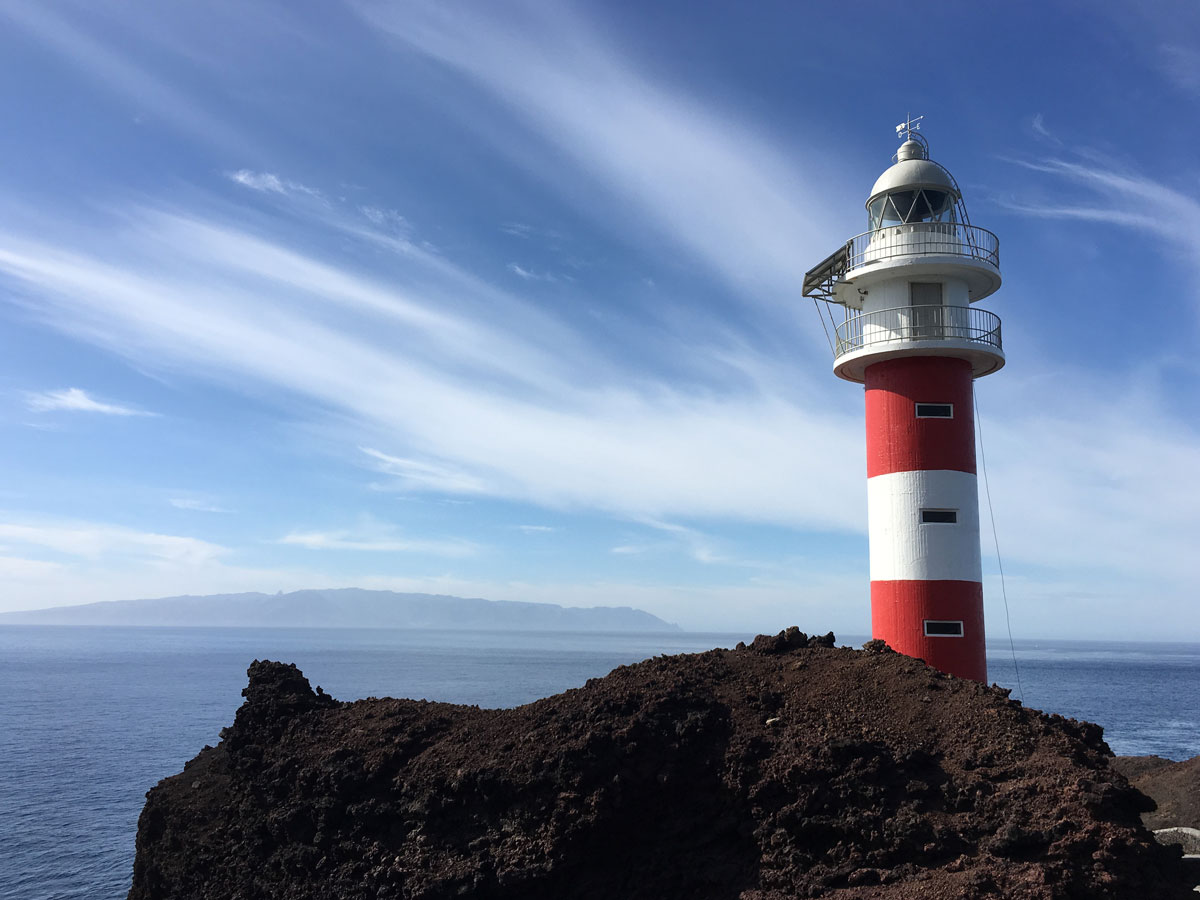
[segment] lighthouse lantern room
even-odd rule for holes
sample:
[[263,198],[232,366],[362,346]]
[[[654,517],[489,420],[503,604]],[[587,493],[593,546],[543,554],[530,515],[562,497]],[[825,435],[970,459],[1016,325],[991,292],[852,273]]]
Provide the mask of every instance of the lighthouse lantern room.
[[997,237],[970,223],[958,184],[946,168],[932,160],[917,117],[896,127],[903,140],[891,166],[876,180],[866,204],[868,231],[852,238],[805,275],[803,295],[843,308],[841,324],[834,322],[834,374],[865,386],[872,634],[895,649],[957,676],[986,681],[986,670],[972,381],[1004,366],[999,317],[973,305],[1001,287]]

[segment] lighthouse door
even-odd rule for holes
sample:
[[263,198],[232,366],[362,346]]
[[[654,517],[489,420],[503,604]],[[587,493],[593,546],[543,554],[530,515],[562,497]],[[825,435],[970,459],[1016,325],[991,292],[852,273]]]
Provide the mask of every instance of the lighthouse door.
[[910,304],[911,308],[910,325],[910,334],[913,339],[937,339],[942,337],[944,312],[943,287],[942,283],[926,283],[912,282],[910,286]]

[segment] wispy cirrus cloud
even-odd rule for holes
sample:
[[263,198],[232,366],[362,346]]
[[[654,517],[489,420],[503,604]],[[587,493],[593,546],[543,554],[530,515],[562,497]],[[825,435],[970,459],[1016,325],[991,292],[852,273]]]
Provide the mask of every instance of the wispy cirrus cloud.
[[[340,433],[394,486],[458,497],[493,497],[557,508],[596,510],[635,520],[684,521],[700,530],[708,517],[860,533],[865,522],[860,411],[811,392],[786,363],[752,348],[679,348],[680,353],[729,356],[725,377],[704,381],[664,379],[652,369],[611,365],[606,348],[456,270],[451,261],[398,252],[428,278],[429,288],[397,288],[362,272],[247,233],[230,222],[140,210],[124,231],[96,236],[94,246],[76,249],[9,234],[0,244],[0,269],[38,301],[28,310],[54,328],[122,354],[143,366],[173,370],[259,392],[276,391],[301,402],[314,419],[332,415]],[[1038,562],[1054,547],[1062,522],[1086,522],[1095,533],[1090,545],[1119,547],[1124,533],[1096,492],[1071,491],[1059,498],[1062,517],[1018,524],[1023,539],[1008,552]],[[1028,480],[1070,483],[1086,448],[1105,445],[1111,428],[1092,415],[1112,397],[1081,396],[1062,403],[1055,431],[1066,436]],[[1183,509],[1160,536],[1152,520],[1135,558],[1081,553],[1077,565],[1161,577],[1178,550],[1170,533],[1188,533],[1191,521]],[[1118,466],[1106,474],[1150,507],[1180,496],[1179,482],[1166,477],[1142,485]],[[1043,444],[1044,422],[1027,422],[1015,431],[1009,450],[1020,458]],[[1150,445],[1136,449],[1142,458],[1171,459],[1171,471],[1188,464],[1177,452],[1159,456]],[[373,543],[387,539],[316,531],[330,541]]]
[[322,198],[321,192],[316,189],[292,180],[283,178],[273,173],[265,172],[255,172],[248,169],[242,169],[226,173],[226,177],[232,181],[242,186],[258,192],[284,195],[293,194],[301,194],[316,198]]
[[1016,211],[1052,218],[1066,218],[1100,222],[1147,231],[1168,239],[1176,246],[1200,255],[1200,198],[1136,172],[1124,171],[1098,160],[1077,162],[1061,159],[1048,159],[1040,161],[1009,160],[1023,168],[1057,178],[1061,184],[1071,185],[1086,192],[1084,198],[1046,203],[1021,203],[1000,199],[999,204]]
[[220,505],[211,499],[202,495],[190,494],[172,496],[168,498],[168,503],[178,509],[190,511],[213,513],[228,513],[232,510]]
[[684,247],[751,305],[771,307],[795,293],[809,262],[828,253],[828,223],[820,213],[834,205],[824,202],[832,173],[804,147],[780,148],[731,110],[720,110],[648,76],[605,36],[602,28],[563,5],[521,4],[503,10],[487,6],[449,8],[441,3],[421,2],[398,7],[373,2],[357,7],[370,22],[405,45],[465,75],[509,109],[515,121],[574,165],[571,178],[585,177],[593,189],[585,192],[589,209],[605,207],[596,200],[607,192],[619,199],[619,214],[629,226],[631,210],[668,240]]
[[[989,417],[986,423],[986,458],[1004,554],[1051,570],[1094,567],[1138,585],[1142,592],[1159,579],[1186,579],[1193,570],[1194,538],[1200,531],[1200,512],[1193,499],[1200,494],[1200,445],[1194,428],[1173,421],[1135,389],[1098,385],[1088,388],[1061,384],[1062,406],[1087,410],[1086,416],[1041,412],[1032,415],[1013,410],[1003,418]],[[1153,529],[1151,541],[1141,540]]]
[[5,549],[0,555],[0,576],[5,588],[0,594],[0,611],[41,608],[48,606],[188,594],[293,590],[329,582],[324,574],[298,569],[266,569],[231,564],[239,554],[226,546],[190,536],[137,529],[108,522],[52,519],[0,512],[0,537]]
[[609,548],[611,553],[630,556],[637,555],[671,553],[681,553],[694,561],[707,566],[718,565],[746,568],[763,569],[772,568],[761,563],[735,556],[721,546],[722,542],[711,534],[698,528],[650,518],[639,519],[637,523],[664,535],[663,540],[629,542]]
[[377,471],[392,477],[391,486],[403,489],[425,490],[458,494],[486,494],[491,492],[487,480],[460,467],[443,462],[400,457],[366,447],[359,447],[361,451],[372,460]]
[[552,273],[548,272],[538,272],[531,269],[524,268],[516,263],[510,263],[507,267],[509,271],[526,281],[539,281],[553,283],[559,282],[560,278]]
[[17,2],[0,5],[0,16],[52,51],[67,65],[81,71],[86,77],[87,88],[97,85],[131,100],[154,117],[197,139],[241,153],[251,152],[250,141],[222,118],[208,111],[200,100],[179,88],[162,72],[139,65],[126,50],[118,50],[82,26],[62,8],[56,10],[47,4]]
[[500,230],[504,233],[516,237],[527,239],[536,233],[534,226],[525,223],[515,222],[505,222],[500,226]]
[[[296,216],[275,234],[261,218],[249,226],[224,212],[161,210],[124,204],[112,233],[9,234],[0,243],[0,269],[19,287],[30,318],[150,368],[211,381],[273,401],[290,416],[330,424],[345,445],[378,448],[364,458],[389,487],[442,494],[441,499],[502,498],[554,508],[597,510],[636,521],[689,522],[651,537],[704,562],[718,561],[721,548],[696,542],[711,520],[767,522],[798,529],[862,531],[861,411],[829,376],[825,360],[794,365],[795,345],[821,334],[794,314],[790,302],[806,264],[824,256],[847,192],[827,186],[837,173],[814,147],[784,148],[737,115],[644,73],[592,27],[556,7],[515,28],[484,4],[470,9],[417,5],[373,8],[372,16],[421,53],[441,60],[513,113],[511,122],[563,163],[544,177],[599,218],[611,237],[637,242],[650,233],[655,254],[677,256],[757,310],[751,317],[723,319],[699,340],[658,330],[642,353],[620,353],[623,338],[643,335],[642,320],[628,319],[609,337],[534,306],[412,241],[398,222],[352,205],[313,204],[276,174],[247,170],[252,188],[320,212],[297,241]],[[1168,527],[1123,507],[1145,530],[1139,553],[1106,557],[1086,547],[1118,547],[1128,527],[1108,514],[1108,481],[1102,491],[1062,491],[1061,518],[1016,516],[1021,538],[1011,550],[1024,559],[1047,560],[1072,522],[1086,521],[1092,541],[1069,558],[1081,569],[1158,574],[1180,548],[1167,531],[1195,531],[1186,511],[1172,506]],[[1020,469],[1012,496],[1039,505],[1019,484],[1069,482],[1083,457],[1090,477],[1109,477],[1149,507],[1182,494],[1178,479],[1142,479],[1087,453],[1121,425],[1092,416],[1111,399],[1097,395],[1038,401],[1066,424],[1052,454],[1038,455],[1036,472]],[[1156,227],[1125,185],[1106,188],[1080,171],[1051,173],[1088,190],[1044,215],[1090,216],[1144,229]],[[367,551],[405,538],[351,530],[293,532],[292,547]],[[1026,460],[1041,446],[1046,422],[1015,419],[1009,452]],[[661,278],[661,306],[675,304],[700,318]],[[791,585],[773,590],[782,610],[797,602]],[[1162,440],[1171,467],[1192,463]],[[778,335],[785,354],[746,333]],[[366,272],[367,257],[387,257],[387,265]],[[1156,460],[1154,440],[1135,449]],[[720,603],[744,595],[725,586]],[[357,238],[386,253],[364,254]],[[863,587],[861,573],[841,593]]]
[[13,582],[20,582],[49,577],[53,578],[59,576],[66,568],[60,563],[42,560],[0,555],[0,578],[9,579]]
[[81,388],[69,388],[60,390],[40,392],[31,392],[26,394],[26,404],[29,409],[36,412],[47,412],[58,411],[81,412],[126,417],[155,417],[160,414],[130,406],[105,402],[95,399]]
[[1032,117],[1031,124],[1032,130],[1041,137],[1057,145],[1061,145],[1062,141],[1049,130],[1045,124],[1044,115],[1039,112]]
[[360,213],[375,226],[390,232],[403,235],[408,234],[411,230],[411,226],[407,219],[397,211],[393,209],[387,209],[372,205],[363,205],[358,207]]
[[1160,46],[1156,58],[1159,68],[1169,81],[1182,90],[1193,95],[1200,95],[1200,52],[1194,47],[1168,43]]
[[[369,459],[401,487],[515,499],[557,507],[583,507],[636,516],[718,515],[859,529],[858,507],[843,500],[863,492],[854,471],[809,480],[828,454],[852,459],[862,454],[857,417],[849,410],[834,414],[799,403],[805,389],[789,381],[790,366],[774,372],[748,348],[718,346],[700,354],[695,343],[659,344],[655,366],[672,353],[717,366],[717,384],[668,383],[655,373],[618,366],[582,332],[525,309],[489,287],[465,297],[463,309],[484,312],[469,319],[444,306],[436,284],[429,296],[398,290],[217,223],[149,213],[144,226],[127,233],[100,259],[11,237],[0,246],[0,270],[39,294],[35,315],[57,328],[152,366],[163,366],[237,385],[280,390],[355,423]],[[164,243],[182,267],[178,273],[158,268]],[[341,320],[329,320],[330,303],[343,310]],[[471,283],[452,274],[448,282],[459,289]],[[254,273],[249,284],[237,273]]]
[[728,558],[716,550],[716,542],[708,535],[697,529],[678,524],[650,519],[646,519],[641,523],[666,534],[695,561],[706,564],[731,562]]
[[0,521],[0,540],[28,548],[52,551],[70,557],[80,557],[93,560],[115,557],[129,557],[152,562],[186,565],[196,565],[210,562],[228,552],[225,547],[196,538],[143,531],[106,523],[65,521],[10,521]]
[[650,545],[626,543],[615,546],[610,549],[610,553],[627,556],[638,555],[651,551],[654,548]]
[[410,539],[398,536],[389,529],[374,529],[368,532],[340,531],[315,531],[293,532],[277,540],[277,544],[297,546],[313,550],[353,551],[380,553],[401,553],[456,557],[474,556],[480,549],[475,543],[459,540],[434,540]]

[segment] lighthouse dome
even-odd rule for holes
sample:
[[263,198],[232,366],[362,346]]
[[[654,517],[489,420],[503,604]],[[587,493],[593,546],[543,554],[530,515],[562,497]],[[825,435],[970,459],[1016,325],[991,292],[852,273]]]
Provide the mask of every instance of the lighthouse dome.
[[945,168],[932,160],[921,158],[902,158],[882,173],[871,190],[870,199],[897,189],[908,189],[929,188],[949,191],[957,196],[957,192],[953,179]]
[[906,223],[938,221],[945,222],[955,221],[955,207],[961,197],[953,178],[943,166],[925,157],[923,147],[914,141],[907,141],[900,149],[898,161],[882,173],[875,183],[866,204],[872,231],[882,226]]

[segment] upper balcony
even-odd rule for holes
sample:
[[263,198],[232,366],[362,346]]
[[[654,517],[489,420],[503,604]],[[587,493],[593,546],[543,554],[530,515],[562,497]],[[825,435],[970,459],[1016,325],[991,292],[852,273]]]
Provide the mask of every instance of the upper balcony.
[[902,257],[921,256],[942,256],[966,258],[983,262],[999,270],[999,241],[995,234],[980,227],[953,222],[935,222],[883,224],[879,227],[850,239],[847,243],[846,269],[848,273],[865,266]]
[[1005,359],[1002,347],[1000,318],[992,312],[974,307],[934,305],[908,306],[856,314],[847,314],[845,321],[836,327],[835,374],[846,380],[864,383],[866,369],[870,364],[901,356],[944,356],[964,359],[971,364],[974,378],[989,374],[1004,366]]
[[983,228],[952,221],[891,222],[884,219],[878,227],[854,237],[805,275],[802,294],[860,309],[864,293],[874,282],[896,276],[896,270],[902,267],[907,275],[937,279],[950,271],[967,283],[970,303],[982,299],[999,288],[1001,281],[999,269],[999,241],[995,234]]

